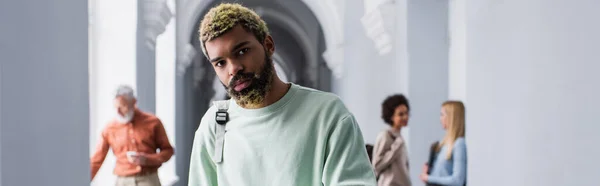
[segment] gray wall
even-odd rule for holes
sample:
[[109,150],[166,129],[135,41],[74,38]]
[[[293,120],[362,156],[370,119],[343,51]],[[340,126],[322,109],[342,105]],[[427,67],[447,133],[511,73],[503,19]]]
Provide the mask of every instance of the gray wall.
[[[1,110],[2,100],[2,66],[1,64],[3,63],[0,63],[0,135],[2,134],[2,114]],[[0,186],[2,185],[2,140],[1,135],[0,138]],[[0,43],[0,49],[4,49],[5,45],[1,45]]]
[[468,172],[468,185],[503,186],[507,185],[516,186],[544,185],[553,186],[575,185],[580,186],[598,186],[597,176],[600,171],[600,151],[597,147],[600,140],[598,121],[600,100],[600,85],[598,45],[600,41],[600,23],[597,19],[600,15],[597,11],[600,6],[600,1],[586,0],[575,1],[569,0],[545,1],[504,1],[500,3],[490,0],[469,0],[467,10],[467,84],[466,88],[467,110],[467,140],[469,161]]
[[57,0],[35,1],[21,0],[19,1],[0,1],[0,22],[4,25],[0,33],[0,87],[1,91],[0,122],[0,142],[1,160],[0,185],[5,186],[56,185],[75,186],[90,185],[88,138],[89,133],[88,100],[88,26],[87,1],[73,0]]
[[434,141],[439,140],[443,137],[444,133],[439,120],[441,105],[448,97],[448,1],[428,0],[410,0],[407,5],[408,15],[407,23],[408,27],[409,81],[409,99],[411,107],[409,151],[410,167],[410,175],[414,186],[419,186],[424,185],[418,176],[422,171],[422,167],[427,160],[430,146]]

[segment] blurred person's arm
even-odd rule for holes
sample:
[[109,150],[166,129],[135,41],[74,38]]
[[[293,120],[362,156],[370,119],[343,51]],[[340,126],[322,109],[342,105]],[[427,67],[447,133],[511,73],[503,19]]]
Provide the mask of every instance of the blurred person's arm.
[[173,156],[174,152],[174,150],[170,143],[164,127],[160,121],[159,121],[154,130],[155,134],[155,140],[160,151],[159,153],[150,154],[146,154],[146,164],[149,165],[159,165],[167,161]]
[[[427,176],[427,182],[430,183],[442,185],[461,185],[465,183],[466,179],[466,167],[467,163],[466,150],[466,145],[463,137],[462,139],[457,139],[453,148],[452,157],[453,164],[453,168],[452,175],[448,176]],[[443,154],[440,158],[446,158]]]
[[391,147],[389,148],[384,147],[386,143],[388,143],[389,138],[386,137],[386,135],[391,135],[386,131],[378,136],[374,147],[373,154],[373,164],[376,174],[378,175],[387,168],[389,167],[392,162],[396,159],[399,154],[400,148],[404,145],[404,141],[401,137],[397,137],[391,144]]
[[101,137],[91,158],[90,159],[91,177],[92,181],[104,161],[109,149],[109,145],[106,136],[106,131],[103,131]]

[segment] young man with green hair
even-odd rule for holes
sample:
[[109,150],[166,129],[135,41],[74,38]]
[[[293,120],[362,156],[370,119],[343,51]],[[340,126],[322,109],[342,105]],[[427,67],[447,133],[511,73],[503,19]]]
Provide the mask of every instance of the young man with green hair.
[[354,117],[336,95],[284,82],[276,75],[272,58],[275,50],[275,45],[265,22],[253,11],[238,4],[221,4],[211,9],[202,20],[199,32],[203,53],[212,65],[218,77],[232,99],[216,102],[205,114],[195,135],[191,158],[189,177],[189,186],[214,186],[218,185],[235,186],[340,186],[344,185],[363,186],[376,186],[375,176],[369,161],[361,131]]

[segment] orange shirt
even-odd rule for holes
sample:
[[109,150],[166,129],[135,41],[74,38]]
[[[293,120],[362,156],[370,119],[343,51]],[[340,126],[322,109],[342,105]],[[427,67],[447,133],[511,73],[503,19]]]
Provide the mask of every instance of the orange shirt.
[[[102,132],[102,136],[91,159],[91,178],[93,179],[100,168],[110,147],[116,156],[116,165],[113,173],[119,176],[130,176],[142,173],[151,173],[156,172],[163,163],[169,160],[174,153],[174,150],[169,141],[164,128],[160,120],[155,116],[136,109],[134,116],[131,122],[126,124],[122,124],[114,120],[107,125]],[[147,153],[147,165],[141,166],[136,165],[129,162],[126,155],[126,151],[133,151]],[[159,148],[160,152],[156,153]]]

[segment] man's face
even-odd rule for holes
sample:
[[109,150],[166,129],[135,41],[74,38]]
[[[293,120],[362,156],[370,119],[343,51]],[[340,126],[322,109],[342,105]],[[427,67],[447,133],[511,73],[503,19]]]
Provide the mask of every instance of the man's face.
[[224,86],[227,90],[229,95],[236,100],[238,104],[245,107],[260,104],[269,90],[274,74],[274,68],[270,57],[274,51],[274,45],[271,37],[269,36],[265,39],[264,44],[258,41],[252,33],[243,29],[243,27],[238,25],[223,35],[205,43],[207,53],[210,61],[217,75]]
[[129,113],[131,113],[134,109],[134,107],[135,99],[131,100],[129,100],[123,96],[120,96],[114,99],[114,105],[117,111],[120,116],[125,116]]

